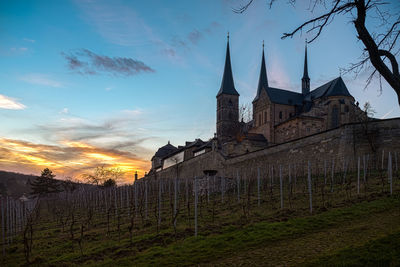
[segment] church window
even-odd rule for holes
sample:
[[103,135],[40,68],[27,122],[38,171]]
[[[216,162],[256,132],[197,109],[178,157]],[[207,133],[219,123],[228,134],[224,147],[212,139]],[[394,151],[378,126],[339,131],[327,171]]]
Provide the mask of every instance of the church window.
[[339,124],[339,111],[337,106],[335,105],[334,105],[332,110],[331,121],[331,127],[334,128],[338,126]]
[[262,124],[262,115],[260,112],[259,117],[259,126],[263,125]]
[[233,105],[231,100],[229,100],[229,105],[232,106]]
[[279,119],[282,119],[282,111],[280,111],[279,114]]
[[265,110],[264,115],[264,123],[267,123],[267,113]]
[[345,112],[349,112],[349,106],[346,105],[345,108]]

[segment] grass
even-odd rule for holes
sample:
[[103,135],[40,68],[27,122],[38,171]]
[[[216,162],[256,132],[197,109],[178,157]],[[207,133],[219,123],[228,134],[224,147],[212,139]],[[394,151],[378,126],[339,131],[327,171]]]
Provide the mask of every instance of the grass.
[[[323,231],[329,231],[333,228],[343,225],[367,221],[372,217],[382,216],[382,220],[391,220],[386,214],[398,209],[400,202],[398,196],[370,201],[365,201],[349,207],[333,209],[316,215],[299,218],[294,218],[281,222],[260,222],[248,225],[241,228],[233,227],[226,227],[221,233],[183,239],[176,242],[169,240],[163,239],[140,251],[136,246],[130,247],[126,238],[119,242],[104,237],[96,239],[92,242],[86,241],[84,253],[82,257],[76,246],[74,251],[71,250],[72,243],[65,240],[61,243],[48,243],[48,232],[43,233],[42,237],[35,241],[35,255],[33,259],[33,265],[48,266],[71,266],[75,265],[102,266],[119,265],[117,266],[144,265],[194,265],[200,263],[206,264],[215,262],[223,264],[232,257],[239,253],[246,253],[258,248],[270,247],[279,242],[285,241],[290,242],[299,238]],[[7,260],[7,266],[18,266],[24,264],[21,247],[16,245],[16,249]],[[354,251],[349,249],[334,255],[338,259],[332,263],[341,262],[343,258],[348,258]],[[153,234],[136,237],[135,242],[138,243],[154,239]],[[326,255],[322,258],[309,264],[316,266],[333,256]],[[380,242],[378,249],[386,249],[387,242]],[[97,229],[90,234],[95,236],[100,234]],[[168,239],[169,235],[164,235],[164,238]],[[392,260],[388,256],[386,260]]]
[[303,265],[306,266],[360,266],[400,266],[400,231],[368,242],[365,245],[357,247],[351,246],[343,249],[333,254],[324,256]]

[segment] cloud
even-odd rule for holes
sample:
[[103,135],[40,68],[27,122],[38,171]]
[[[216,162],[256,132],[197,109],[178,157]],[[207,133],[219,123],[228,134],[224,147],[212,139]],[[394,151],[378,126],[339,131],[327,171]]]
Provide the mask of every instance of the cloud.
[[20,77],[20,80],[24,81],[31,84],[42,85],[52,87],[62,87],[62,83],[51,78],[48,75],[36,73],[32,73]]
[[23,38],[23,42],[24,41],[31,43],[35,43],[36,41],[37,40],[27,38]]
[[5,109],[18,110],[25,109],[26,107],[26,106],[18,102],[14,99],[0,94],[0,109]]
[[0,137],[0,169],[28,173],[39,173],[45,167],[51,168],[59,177],[66,176],[72,176],[78,178],[84,173],[91,173],[96,166],[118,167],[127,173],[126,179],[136,171],[141,175],[150,168],[150,159],[154,152],[154,148],[148,148],[149,144],[154,144],[157,139],[148,134],[137,130],[137,125],[144,125],[143,121],[148,121],[145,110],[137,108],[122,110],[99,122],[88,121],[87,119],[72,116],[65,107],[60,113],[60,118],[50,122],[44,122],[43,124],[20,130],[22,132],[29,132],[31,136],[35,136],[35,141],[17,140],[11,137]]
[[156,71],[141,61],[130,58],[120,57],[111,57],[97,54],[87,49],[81,49],[79,50],[68,54],[63,52],[61,53],[67,61],[68,68],[81,74],[93,75],[103,73],[109,73],[115,75],[131,76],[136,75],[143,72],[154,72]]
[[214,21],[215,22],[210,23],[206,28],[200,29],[194,29],[187,34],[187,35],[183,37],[179,36],[176,35],[172,37],[171,44],[174,47],[179,47],[187,49],[189,48],[189,43],[195,45],[197,45],[199,41],[206,37],[207,35],[211,35],[215,30],[221,26],[219,23]]
[[112,43],[123,46],[148,45],[152,43],[157,43],[161,41],[158,36],[154,34],[152,29],[137,13],[133,8],[119,1],[104,1],[76,0],[74,1],[82,13],[82,18],[88,22],[88,24],[92,26],[101,37]]
[[167,49],[163,49],[161,52],[166,55],[172,57],[174,57],[176,54],[176,50],[172,48],[165,48]]
[[56,145],[48,145],[40,144],[19,140],[0,138],[0,168],[15,171],[35,172],[39,173],[42,169],[47,167],[52,169],[58,176],[66,175],[80,178],[83,173],[90,173],[96,166],[117,167],[127,173],[126,178],[126,182],[129,178],[128,175],[132,176],[134,171],[138,170],[141,175],[150,167],[149,162],[140,158],[131,152],[122,151],[118,148],[125,146],[122,144],[116,148],[109,149],[91,145],[84,142],[65,140]]
[[269,68],[267,70],[268,72],[269,86],[274,87],[275,87],[287,90],[294,90],[294,91],[298,90],[295,85],[292,84],[288,74],[284,67],[282,62],[281,57],[278,53],[273,53],[270,58]]
[[188,35],[188,39],[194,44],[197,44],[199,40],[203,37],[203,34],[197,30],[195,30],[191,31]]
[[69,109],[65,107],[66,108],[64,108],[59,112],[62,114],[68,114],[69,113]]
[[9,49],[12,51],[10,52],[18,52],[22,53],[27,51],[29,49],[25,47],[13,47]]

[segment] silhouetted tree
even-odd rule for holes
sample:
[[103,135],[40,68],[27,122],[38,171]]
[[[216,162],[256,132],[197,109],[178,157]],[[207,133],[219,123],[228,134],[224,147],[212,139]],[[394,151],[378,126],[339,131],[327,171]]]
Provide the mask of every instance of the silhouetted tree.
[[[282,39],[289,37],[293,37],[295,34],[304,31],[314,34],[308,42],[309,44],[319,37],[324,28],[332,22],[337,15],[351,15],[351,22],[355,27],[357,34],[357,38],[363,43],[364,47],[360,61],[356,63],[351,64],[349,68],[344,69],[346,73],[351,71],[357,74],[363,70],[370,68],[371,63],[374,69],[367,80],[366,86],[368,86],[373,78],[378,74],[380,85],[382,91],[381,77],[383,77],[394,90],[398,97],[398,102],[400,106],[400,76],[398,62],[396,57],[400,51],[398,41],[400,34],[400,9],[394,5],[394,0],[391,4],[383,0],[310,0],[310,8],[313,12],[317,6],[321,6],[325,11],[304,22],[292,31],[287,33],[283,33]],[[366,23],[367,17],[379,21],[376,33],[367,28]],[[252,4],[254,0],[247,0],[246,4],[234,10],[237,13],[243,13]],[[270,8],[278,0],[268,0],[267,2]],[[291,5],[295,5],[296,0],[287,0]]]
[[116,185],[116,181],[115,180],[110,178],[111,179],[106,179],[108,180],[104,181],[103,186],[106,187],[112,187]]
[[60,184],[58,180],[54,179],[56,177],[55,176],[50,169],[46,168],[42,171],[41,176],[40,176],[35,179],[30,185],[31,185],[31,194],[36,195],[42,196],[45,195],[52,193],[57,193],[62,191],[60,188]]

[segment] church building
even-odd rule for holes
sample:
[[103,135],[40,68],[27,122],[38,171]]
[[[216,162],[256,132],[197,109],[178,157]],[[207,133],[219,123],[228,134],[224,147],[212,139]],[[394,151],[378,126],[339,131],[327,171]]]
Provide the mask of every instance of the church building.
[[296,92],[279,88],[269,87],[266,64],[263,46],[259,79],[255,97],[252,102],[253,112],[253,120],[246,124],[239,122],[239,94],[234,85],[231,63],[228,37],[225,65],[221,87],[217,95],[217,137],[223,143],[241,136],[254,136],[254,134],[260,134],[267,140],[269,145],[281,143],[334,128],[347,123],[354,122],[360,110],[341,77],[336,78],[320,86],[314,90],[310,90],[310,78],[308,74],[307,47],[305,47],[304,70],[302,80],[301,92]]
[[365,116],[356,103],[354,98],[349,92],[341,77],[336,78],[310,91],[310,78],[308,73],[307,44],[305,49],[303,76],[301,80],[301,87],[297,92],[269,86],[266,63],[263,47],[258,85],[252,105],[252,120],[248,122],[239,121],[239,93],[235,87],[231,63],[229,40],[228,35],[225,63],[222,79],[221,86],[216,96],[216,135],[206,142],[199,139],[190,142],[186,142],[184,146],[175,147],[169,143],[158,149],[152,159],[152,167],[149,174],[158,172],[182,162],[187,161],[210,151],[217,151],[225,158],[233,157],[266,148],[270,146],[283,143],[335,128],[345,124],[358,121],[361,116]]

